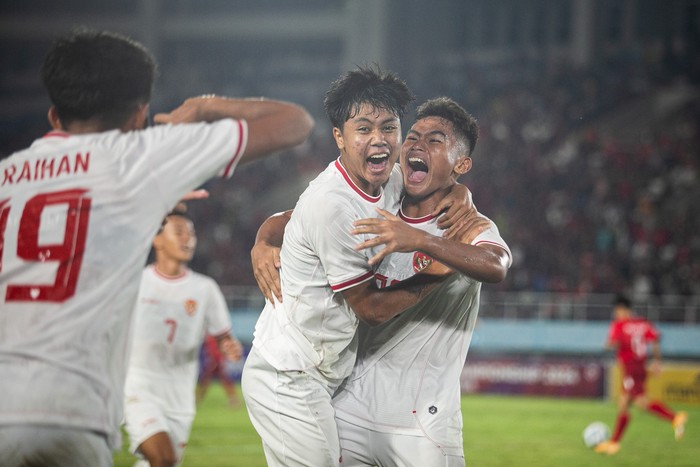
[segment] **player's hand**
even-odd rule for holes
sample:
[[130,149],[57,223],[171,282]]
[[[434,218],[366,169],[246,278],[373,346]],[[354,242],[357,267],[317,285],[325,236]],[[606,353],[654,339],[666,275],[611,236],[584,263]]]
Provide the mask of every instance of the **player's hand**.
[[398,217],[378,207],[377,212],[384,218],[367,218],[358,220],[353,223],[354,228],[350,231],[353,235],[364,234],[372,234],[376,236],[354,246],[357,251],[382,245],[386,245],[386,247],[380,251],[368,261],[370,265],[378,264],[384,257],[393,252],[409,252],[419,250],[420,240],[425,236],[424,232],[409,225]]
[[254,276],[259,288],[267,300],[273,303],[275,296],[280,303],[282,301],[281,287],[279,269],[281,267],[280,254],[280,248],[260,241],[255,243],[251,251],[251,260]]
[[490,219],[476,215],[470,216],[460,222],[460,227],[453,231],[451,236],[447,237],[452,239],[459,240],[463,243],[470,244],[482,233],[495,225]]
[[220,349],[224,356],[229,360],[234,361],[240,361],[243,355],[243,347],[241,343],[236,339],[230,337],[228,338],[224,338],[220,343]]
[[[453,186],[451,191],[439,202],[432,214],[434,216],[441,215],[438,219],[438,227],[446,230],[442,235],[447,238],[456,238],[454,233],[460,229],[464,220],[475,215],[476,209],[473,204],[471,191],[464,185],[458,183]],[[444,214],[440,215],[445,209],[447,210]]]
[[155,115],[153,119],[155,124],[169,124],[188,123],[206,121],[205,117],[206,113],[206,107],[212,103],[217,97],[213,95],[202,95],[204,96],[193,97],[186,100],[177,108],[168,113],[159,113]]
[[209,198],[209,192],[205,189],[199,189],[197,190],[193,190],[185,194],[181,199],[181,201],[200,200]]

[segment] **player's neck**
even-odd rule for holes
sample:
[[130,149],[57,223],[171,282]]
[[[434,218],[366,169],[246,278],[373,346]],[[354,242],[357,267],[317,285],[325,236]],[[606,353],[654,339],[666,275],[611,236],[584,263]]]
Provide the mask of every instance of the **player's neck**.
[[101,121],[97,118],[90,118],[92,119],[78,120],[72,120],[66,124],[58,121],[53,125],[54,129],[63,131],[70,134],[83,134],[98,133],[112,129],[110,128],[105,128]]
[[161,275],[168,277],[178,277],[185,273],[186,267],[186,263],[177,260],[171,259],[165,259],[161,258],[156,260],[154,266],[157,272]]
[[413,218],[421,218],[430,215],[437,207],[439,203],[449,192],[450,188],[443,190],[438,190],[424,197],[416,196],[412,196],[407,193],[403,199],[401,209],[404,215]]

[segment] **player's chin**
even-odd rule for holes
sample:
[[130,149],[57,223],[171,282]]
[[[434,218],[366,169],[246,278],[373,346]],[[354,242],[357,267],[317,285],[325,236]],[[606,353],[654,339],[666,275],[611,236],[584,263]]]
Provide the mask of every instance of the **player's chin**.
[[385,184],[386,184],[389,178],[391,171],[381,172],[372,171],[365,174],[365,180],[370,184],[372,189],[378,189]]
[[193,259],[194,253],[195,252],[185,252],[187,253],[183,253],[179,259],[180,261],[185,262],[189,262]]
[[426,180],[422,182],[412,182],[405,180],[404,183],[404,188],[407,194],[412,197],[420,197],[425,194],[429,192],[430,187]]

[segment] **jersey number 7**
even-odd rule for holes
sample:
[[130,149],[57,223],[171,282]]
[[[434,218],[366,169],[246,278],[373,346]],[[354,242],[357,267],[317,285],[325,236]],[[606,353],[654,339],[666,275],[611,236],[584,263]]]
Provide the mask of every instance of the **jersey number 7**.
[[[4,301],[29,301],[62,302],[74,296],[85,248],[91,204],[91,198],[86,195],[87,189],[71,189],[36,195],[27,201],[22,211],[17,234],[17,257],[25,261],[58,263],[53,285],[8,284]],[[63,243],[40,244],[40,227],[45,207],[66,204]],[[0,273],[2,270],[2,263],[5,234],[11,207],[9,198],[0,201]]]

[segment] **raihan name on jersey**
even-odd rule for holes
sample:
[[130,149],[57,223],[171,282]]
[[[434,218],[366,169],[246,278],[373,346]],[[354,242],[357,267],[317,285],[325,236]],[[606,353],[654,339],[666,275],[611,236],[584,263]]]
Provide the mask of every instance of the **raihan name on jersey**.
[[5,168],[1,186],[17,184],[24,182],[28,182],[53,178],[57,178],[61,176],[79,173],[87,173],[89,168],[90,153],[86,152],[85,154],[79,153],[72,155],[66,155],[49,158],[38,159],[33,161],[26,160],[20,165],[11,164]]

